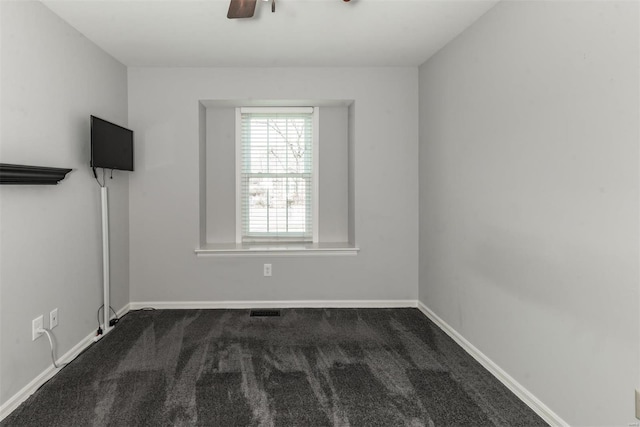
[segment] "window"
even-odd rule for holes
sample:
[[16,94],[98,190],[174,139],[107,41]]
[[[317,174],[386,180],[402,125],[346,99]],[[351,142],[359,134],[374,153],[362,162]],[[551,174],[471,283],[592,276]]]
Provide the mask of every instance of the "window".
[[237,216],[237,227],[236,238],[237,242],[317,242],[318,182],[317,140],[318,118],[317,108],[238,108],[236,114],[237,129],[236,136],[236,164],[238,176],[236,180]]

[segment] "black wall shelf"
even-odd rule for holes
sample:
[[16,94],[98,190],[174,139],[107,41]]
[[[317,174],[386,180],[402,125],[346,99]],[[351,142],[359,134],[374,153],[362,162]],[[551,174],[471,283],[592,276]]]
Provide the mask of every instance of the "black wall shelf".
[[37,185],[54,185],[65,178],[66,174],[73,169],[19,165],[0,163],[0,184]]

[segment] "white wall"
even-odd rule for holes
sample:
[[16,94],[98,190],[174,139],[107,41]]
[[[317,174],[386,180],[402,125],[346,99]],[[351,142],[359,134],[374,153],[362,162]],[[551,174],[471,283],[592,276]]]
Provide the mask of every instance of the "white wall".
[[[0,405],[51,365],[49,344],[45,336],[31,342],[31,320],[40,315],[45,315],[45,327],[49,326],[48,314],[54,308],[59,308],[59,326],[54,330],[58,355],[62,355],[97,328],[96,311],[102,302],[101,226],[99,189],[89,169],[90,147],[90,113],[123,125],[127,124],[127,84],[125,67],[106,54],[38,2],[15,2],[1,1],[0,5],[1,21],[1,127],[0,162],[31,165],[74,168],[57,186],[0,186]],[[117,310],[129,302],[128,203],[128,178],[126,173],[114,172],[114,179],[109,181],[111,209],[112,306]]]
[[[418,119],[418,77],[416,68],[358,69],[159,69],[129,68],[129,124],[137,133],[139,167],[130,182],[131,273],[131,298],[132,302],[153,301],[368,300],[413,299],[417,297],[418,197]],[[196,258],[194,251],[200,240],[199,207],[199,142],[202,135],[199,131],[199,100],[225,100],[229,99],[353,99],[355,115],[354,134],[354,192],[356,242],[362,250],[357,256],[317,256],[288,258],[250,257]],[[262,278],[262,265],[265,261],[273,263],[273,278]]]
[[236,146],[235,129],[236,109],[232,107],[220,107],[216,108],[207,108],[206,117],[206,188],[202,189],[206,194],[206,242],[215,243],[233,243],[236,239],[236,231],[235,156]]
[[420,68],[420,300],[571,425],[629,425],[634,422],[634,391],[640,380],[639,354],[638,207],[639,76],[638,9],[637,2],[516,2],[502,2]]
[[318,241],[323,242],[348,242],[349,238],[348,221],[349,215],[348,206],[349,196],[348,192],[349,180],[348,168],[349,164],[348,115],[348,107],[320,107],[319,112],[319,163],[322,173],[319,174],[319,196],[320,202],[319,209],[319,233]]

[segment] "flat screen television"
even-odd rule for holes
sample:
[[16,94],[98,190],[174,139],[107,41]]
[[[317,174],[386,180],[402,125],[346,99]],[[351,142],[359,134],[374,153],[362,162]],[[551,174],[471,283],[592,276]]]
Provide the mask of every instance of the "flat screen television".
[[116,169],[130,171],[134,171],[134,156],[133,131],[91,115],[91,168]]

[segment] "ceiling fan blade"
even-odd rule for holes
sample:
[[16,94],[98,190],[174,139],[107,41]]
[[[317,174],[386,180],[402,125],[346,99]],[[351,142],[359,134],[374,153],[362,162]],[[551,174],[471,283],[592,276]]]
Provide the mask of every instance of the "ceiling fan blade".
[[227,18],[231,19],[242,18],[248,18],[253,17],[255,11],[256,5],[257,0],[231,0],[227,16]]

